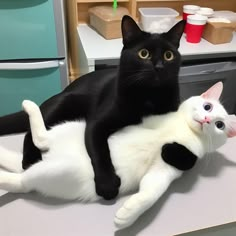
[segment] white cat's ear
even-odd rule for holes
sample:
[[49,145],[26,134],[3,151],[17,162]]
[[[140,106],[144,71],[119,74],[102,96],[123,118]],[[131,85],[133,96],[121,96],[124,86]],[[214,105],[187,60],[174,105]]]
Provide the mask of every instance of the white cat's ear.
[[223,90],[223,84],[222,82],[218,82],[211,87],[205,92],[202,94],[200,95],[204,98],[209,99],[219,100],[220,97]]
[[230,137],[235,137],[236,135],[236,116],[234,115],[229,115],[227,123],[229,124],[227,125],[228,127],[227,135],[230,139]]

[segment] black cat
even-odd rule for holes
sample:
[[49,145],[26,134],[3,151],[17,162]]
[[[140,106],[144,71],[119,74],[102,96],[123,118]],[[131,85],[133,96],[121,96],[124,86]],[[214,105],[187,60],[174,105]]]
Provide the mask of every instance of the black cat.
[[[178,51],[179,43],[181,37],[185,26],[185,21],[181,21],[166,33],[160,34],[153,34],[142,31],[131,17],[125,15],[122,20],[122,24],[123,48],[121,53],[120,62],[118,69],[93,72],[83,76],[69,85],[65,90],[44,102],[40,107],[42,113],[45,121],[48,127],[65,120],[72,120],[81,118],[85,118],[87,122],[85,137],[86,147],[91,159],[95,174],[96,191],[98,195],[102,196],[106,199],[112,199],[118,194],[120,182],[119,178],[115,173],[114,168],[111,161],[107,139],[112,133],[125,126],[140,123],[143,117],[152,114],[163,114],[172,111],[176,111],[180,102],[179,95],[178,74],[181,62],[181,58]],[[22,112],[14,113],[0,118],[0,135],[9,134],[20,132],[25,132],[29,127],[27,115]],[[41,152],[33,145],[31,133],[29,132],[25,135],[24,146],[23,168],[26,169],[31,165],[41,159]]]

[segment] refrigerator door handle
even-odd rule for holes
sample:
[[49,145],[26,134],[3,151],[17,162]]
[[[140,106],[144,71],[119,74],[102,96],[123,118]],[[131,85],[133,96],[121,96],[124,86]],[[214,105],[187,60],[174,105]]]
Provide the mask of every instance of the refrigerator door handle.
[[42,69],[53,68],[60,67],[58,66],[62,64],[60,63],[65,63],[57,60],[53,60],[55,61],[49,61],[31,62],[0,62],[0,70],[33,70]]

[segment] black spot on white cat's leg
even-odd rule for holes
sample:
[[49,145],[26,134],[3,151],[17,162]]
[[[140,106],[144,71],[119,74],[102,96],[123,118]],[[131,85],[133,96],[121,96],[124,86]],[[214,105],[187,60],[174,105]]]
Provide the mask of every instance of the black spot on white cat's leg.
[[23,169],[27,169],[32,165],[41,160],[42,160],[41,152],[34,144],[32,139],[32,135],[31,132],[27,132],[25,137],[23,147],[24,145],[23,152],[23,156],[22,165]]
[[184,146],[175,142],[170,144],[166,144],[162,147],[162,151],[161,155],[163,160],[170,165],[173,166],[178,169],[184,171],[191,169],[195,164],[197,160],[197,156],[195,155]]

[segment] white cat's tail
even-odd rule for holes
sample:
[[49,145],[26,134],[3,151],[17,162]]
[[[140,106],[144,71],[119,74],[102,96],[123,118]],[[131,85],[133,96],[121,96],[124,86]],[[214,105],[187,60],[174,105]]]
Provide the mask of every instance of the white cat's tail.
[[23,157],[21,152],[12,151],[5,148],[1,146],[0,147],[0,167],[1,167],[11,172],[18,173],[22,172],[23,171],[22,166],[22,157]]
[[28,114],[29,118],[30,125],[32,136],[33,141],[35,146],[41,150],[41,151],[45,151],[49,149],[49,145],[48,132],[46,129],[42,115],[40,110],[38,106],[33,102],[29,100],[25,100],[22,102],[22,106],[26,113]]

